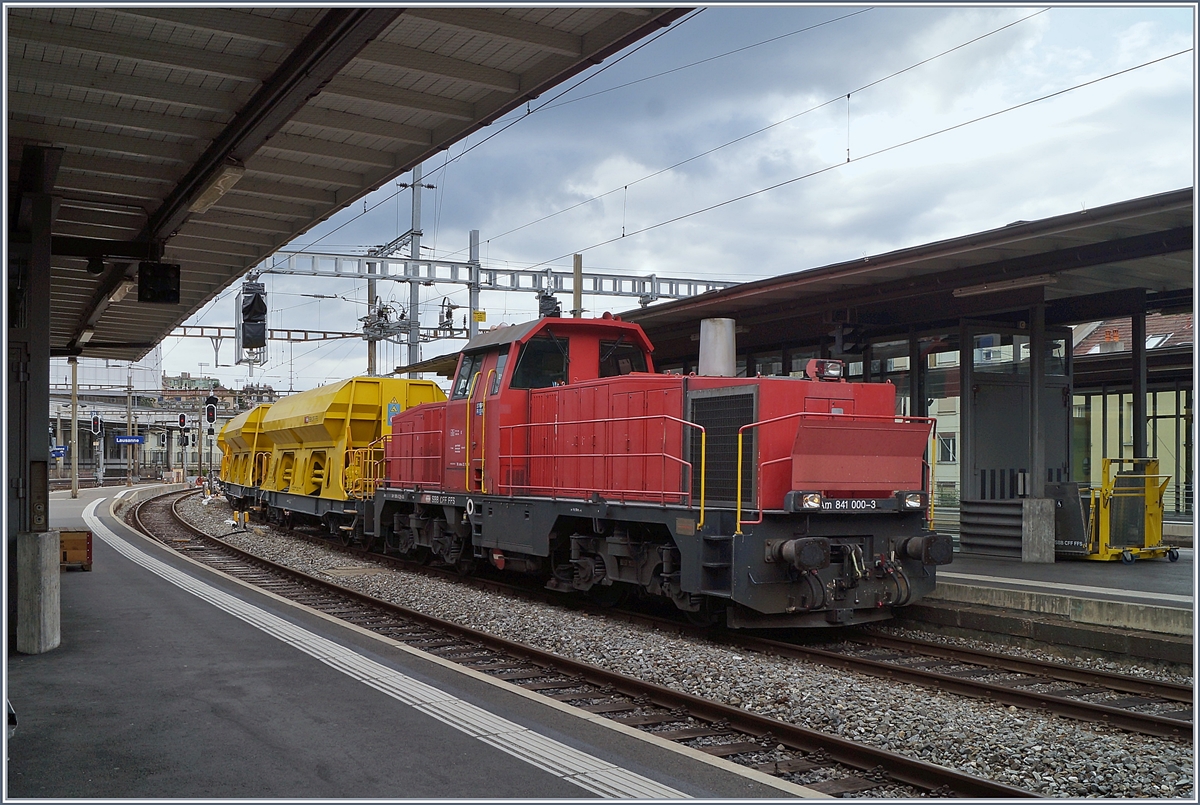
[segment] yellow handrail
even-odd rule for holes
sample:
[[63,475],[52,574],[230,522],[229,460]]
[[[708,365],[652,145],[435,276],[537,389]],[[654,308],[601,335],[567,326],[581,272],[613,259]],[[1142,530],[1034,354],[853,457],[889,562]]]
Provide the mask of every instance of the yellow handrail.
[[471,417],[471,400],[478,378],[482,373],[476,371],[469,382],[466,399],[464,434],[465,472],[464,478],[466,491],[471,492],[471,479],[470,477],[471,469],[470,427]]
[[[486,419],[488,388],[490,387],[492,377],[496,371],[494,367],[489,372],[485,380],[483,399],[482,403],[483,407],[481,417],[481,481],[480,490],[481,494],[486,494]],[[468,446],[468,463],[470,460],[469,444]],[[471,412],[468,409],[468,418]]]

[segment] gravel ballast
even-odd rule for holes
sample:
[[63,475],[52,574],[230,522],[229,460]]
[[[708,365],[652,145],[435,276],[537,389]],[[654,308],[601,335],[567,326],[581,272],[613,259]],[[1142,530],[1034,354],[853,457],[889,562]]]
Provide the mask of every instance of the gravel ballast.
[[[204,504],[196,496],[180,504],[181,514],[199,528],[241,549],[384,600],[574,659],[809,728],[823,731],[1053,797],[1138,797],[1194,799],[1194,750],[1192,742],[1156,738],[834,669],[792,659],[767,656],[638,625],[486,591],[421,574],[389,568],[259,526],[234,534],[229,506],[218,496]],[[1145,667],[1132,660],[1081,658],[1078,666],[1191,684],[1191,677],[1177,668]],[[960,638],[938,637],[942,641],[1043,659],[1058,659],[1029,649],[989,645]]]

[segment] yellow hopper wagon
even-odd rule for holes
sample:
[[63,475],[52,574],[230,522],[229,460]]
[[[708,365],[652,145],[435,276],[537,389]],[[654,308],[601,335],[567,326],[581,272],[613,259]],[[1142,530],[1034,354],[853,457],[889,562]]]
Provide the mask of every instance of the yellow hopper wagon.
[[376,473],[372,456],[382,461],[384,441],[390,436],[392,416],[419,404],[446,400],[444,394],[433,381],[378,377],[355,377],[285,397],[269,406],[261,406],[231,421],[225,432],[223,469],[228,466],[228,476],[223,483],[225,494],[235,510],[261,512],[269,522],[317,522],[337,535],[354,530],[356,516],[350,501],[362,497],[366,476]]
[[222,455],[220,478],[223,483],[251,487],[258,487],[265,478],[270,461],[273,444],[269,436],[262,431],[262,421],[272,405],[261,404],[228,421],[217,436],[217,443]]

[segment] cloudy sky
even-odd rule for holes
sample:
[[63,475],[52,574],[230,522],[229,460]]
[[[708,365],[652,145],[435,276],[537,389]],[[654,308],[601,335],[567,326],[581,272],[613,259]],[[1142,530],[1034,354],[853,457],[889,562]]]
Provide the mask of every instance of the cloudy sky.
[[[424,243],[440,258],[465,260],[469,229],[479,229],[484,266],[571,269],[571,253],[582,252],[585,270],[733,281],[758,279],[1191,186],[1196,174],[1194,8],[991,7],[711,7],[688,16],[624,58],[619,55],[476,134],[425,165],[423,216]],[[365,314],[365,282],[267,276],[271,327],[348,330]],[[288,248],[352,254],[391,240],[410,227],[411,193],[387,186],[328,221]],[[255,369],[255,379],[296,391],[366,371],[366,345],[362,340],[293,345],[271,342],[269,365]],[[168,339],[163,343],[164,371],[213,374],[214,351],[207,339]],[[521,322],[537,316],[533,294],[483,293],[488,325]],[[421,322],[433,326],[443,297],[465,305],[462,286],[422,288]],[[232,325],[236,285],[194,317],[190,324]],[[585,296],[584,307],[595,314],[635,307],[631,300]],[[381,296],[406,309],[409,291],[400,283],[380,282]],[[405,364],[406,347],[381,345],[380,367]],[[229,387],[246,383],[247,367],[219,367],[215,373]],[[423,344],[422,358],[461,349],[461,340]],[[232,346],[222,345],[220,364],[232,363]]]

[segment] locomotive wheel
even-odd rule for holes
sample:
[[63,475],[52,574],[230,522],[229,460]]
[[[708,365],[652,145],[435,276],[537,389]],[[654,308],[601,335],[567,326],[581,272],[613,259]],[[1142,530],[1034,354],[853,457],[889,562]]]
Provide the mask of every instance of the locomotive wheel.
[[476,563],[474,558],[464,558],[459,559],[455,566],[457,573],[461,576],[466,577],[474,574],[476,567]]
[[376,546],[379,542],[378,535],[362,533],[355,535],[359,537],[363,549],[370,552],[375,550]]
[[610,608],[623,604],[629,598],[629,584],[615,583],[610,585],[595,584],[587,592],[588,597],[601,607]]

